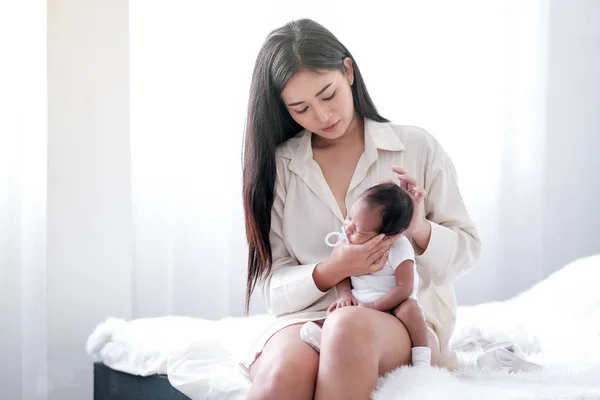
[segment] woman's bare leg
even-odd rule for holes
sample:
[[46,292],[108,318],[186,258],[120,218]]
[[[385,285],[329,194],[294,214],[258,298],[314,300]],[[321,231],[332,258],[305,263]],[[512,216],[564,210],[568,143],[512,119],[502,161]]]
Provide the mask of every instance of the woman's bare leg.
[[369,398],[377,383],[378,376],[390,371],[394,368],[411,363],[411,343],[407,330],[397,318],[389,314],[362,307],[344,307],[329,315],[323,326],[321,349],[315,396],[316,400],[355,399],[365,400]]
[[313,399],[319,363],[319,354],[313,350],[310,346],[302,341],[300,337],[300,330],[302,323],[286,327],[275,334],[269,339],[262,352],[250,368],[250,377],[252,384],[246,400],[289,399]]

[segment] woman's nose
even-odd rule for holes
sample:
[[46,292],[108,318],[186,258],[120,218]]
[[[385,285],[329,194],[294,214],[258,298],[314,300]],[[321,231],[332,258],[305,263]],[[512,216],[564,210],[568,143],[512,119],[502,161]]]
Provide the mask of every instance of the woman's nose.
[[329,122],[331,113],[329,109],[325,107],[319,106],[315,106],[314,108],[316,116],[319,122],[323,125],[324,125]]

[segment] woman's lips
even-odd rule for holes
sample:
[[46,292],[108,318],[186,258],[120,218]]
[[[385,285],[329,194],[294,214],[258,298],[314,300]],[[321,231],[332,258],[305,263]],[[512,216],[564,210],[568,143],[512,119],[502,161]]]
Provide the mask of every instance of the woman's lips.
[[332,132],[336,128],[339,123],[339,121],[338,121],[332,125],[327,127],[323,129],[326,132]]

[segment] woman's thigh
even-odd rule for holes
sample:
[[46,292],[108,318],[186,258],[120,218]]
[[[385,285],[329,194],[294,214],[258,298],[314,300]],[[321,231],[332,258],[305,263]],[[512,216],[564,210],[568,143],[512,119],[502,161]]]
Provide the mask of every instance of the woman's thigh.
[[253,383],[253,391],[258,391],[275,397],[284,393],[295,396],[294,398],[312,398],[316,381],[319,359],[319,355],[308,345],[301,340],[300,335],[301,324],[295,324],[282,329],[273,335],[266,344],[262,352],[250,367],[250,378]]

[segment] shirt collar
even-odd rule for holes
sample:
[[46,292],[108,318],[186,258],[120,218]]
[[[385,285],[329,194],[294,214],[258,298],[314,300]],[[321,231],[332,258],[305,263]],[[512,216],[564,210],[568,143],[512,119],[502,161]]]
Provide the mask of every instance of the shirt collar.
[[[317,163],[314,161],[311,142],[312,135],[310,131],[304,130],[293,140],[297,142],[296,146],[289,144],[283,147],[279,153],[282,157],[290,158],[289,169],[304,181],[309,188],[327,205],[340,221],[344,221],[339,207],[322,173],[318,173],[319,169]],[[366,176],[370,166],[378,159],[378,150],[391,151],[403,151],[405,147],[389,123],[383,123],[365,119],[364,123],[365,145],[364,153],[359,160],[348,189],[348,193],[356,187]]]
[[365,143],[364,155],[368,165],[370,166],[378,158],[378,150],[391,151],[402,151],[406,149],[389,123],[376,122],[376,121],[365,119],[364,125]]
[[[389,123],[375,121],[368,119],[364,119],[365,151],[365,155],[368,161],[373,162],[377,159],[377,150],[392,151],[404,151],[405,147]],[[311,140],[312,134],[310,131],[304,130],[298,133],[299,143],[295,150],[288,149],[280,154],[291,159],[290,165],[290,169],[296,170],[310,163],[313,157]]]

